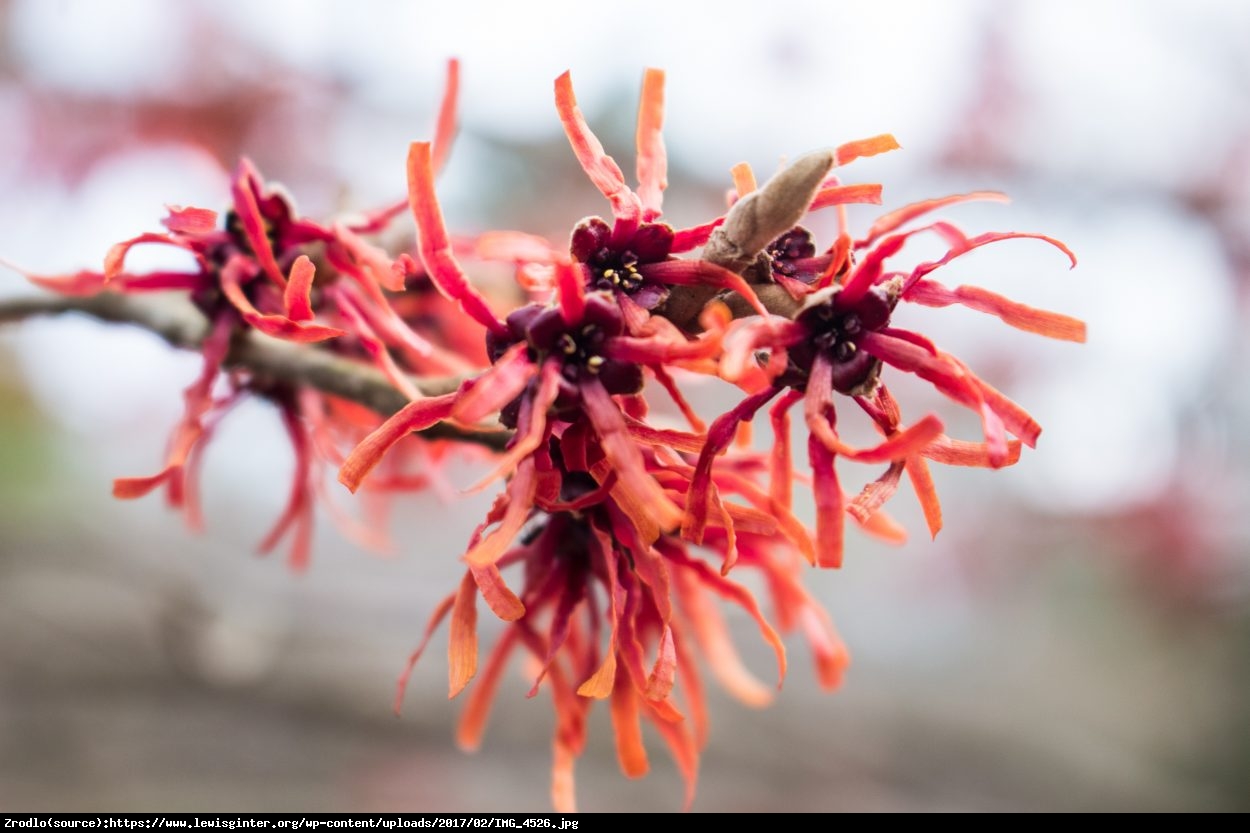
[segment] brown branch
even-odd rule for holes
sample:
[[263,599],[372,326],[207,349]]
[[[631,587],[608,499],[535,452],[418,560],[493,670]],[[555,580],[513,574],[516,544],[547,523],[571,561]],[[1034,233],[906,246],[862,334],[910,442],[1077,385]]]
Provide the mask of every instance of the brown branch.
[[[244,369],[270,380],[298,386],[306,385],[332,395],[359,403],[387,417],[409,403],[381,372],[372,367],[320,349],[286,343],[251,330],[234,340],[226,360],[227,366]],[[86,315],[106,322],[129,324],[151,331],[175,347],[195,350],[207,335],[208,323],[191,304],[168,298],[135,298],[107,292],[88,297],[36,296],[0,301],[0,323],[71,313]],[[471,432],[441,423],[419,433],[430,438],[454,439],[503,449],[511,433],[504,431]],[[413,383],[426,395],[434,396],[454,391],[461,380],[413,378]]]

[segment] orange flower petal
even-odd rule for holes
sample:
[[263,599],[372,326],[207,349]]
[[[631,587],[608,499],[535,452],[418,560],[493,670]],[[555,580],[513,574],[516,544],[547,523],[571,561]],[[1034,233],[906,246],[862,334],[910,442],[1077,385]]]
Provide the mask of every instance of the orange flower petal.
[[311,306],[310,295],[315,272],[315,268],[311,260],[305,255],[300,255],[292,265],[284,294],[284,304],[287,316],[291,321],[302,322],[312,320],[314,316]]
[[466,751],[474,751],[480,747],[482,735],[486,727],[494,697],[503,672],[519,634],[515,627],[506,629],[494,647],[483,671],[470,691],[458,724],[456,737],[458,745]]
[[907,458],[905,465],[907,473],[922,509],[931,537],[935,538],[942,527],[942,510],[931,473],[925,460],[921,457],[913,456]]
[[470,571],[484,599],[497,617],[504,621],[514,621],[521,618],[525,613],[526,608],[519,598],[507,587],[497,566],[491,564],[481,567],[471,566]]
[[489,308],[481,294],[470,284],[453,253],[435,191],[430,143],[411,143],[409,151],[407,166],[409,192],[409,204],[419,233],[418,250],[433,285],[448,299],[457,303],[466,314],[497,335],[506,336],[509,332],[506,326]]
[[641,731],[638,695],[629,685],[627,680],[618,680],[611,697],[611,715],[616,744],[617,756],[622,772],[626,777],[635,778],[644,776],[650,769]]
[[205,234],[214,230],[217,222],[217,211],[202,208],[173,206],[166,206],[169,212],[167,217],[162,220],[162,224],[173,233],[186,234]]
[[450,627],[448,657],[449,679],[449,700],[460,693],[475,675],[477,668],[476,602],[478,589],[472,572],[467,572],[462,580],[453,606]]
[[882,186],[878,184],[855,184],[843,186],[832,186],[823,188],[816,193],[808,210],[813,211],[832,206],[850,204],[882,204]]
[[340,470],[338,480],[354,493],[364,479],[378,464],[389,449],[413,431],[422,430],[448,417],[454,405],[456,393],[441,396],[417,400],[410,403],[369,434],[348,456]]
[[744,197],[757,189],[757,182],[750,164],[742,161],[731,168],[731,175],[738,198]]
[[1080,320],[1054,312],[1034,308],[1011,300],[1003,296],[975,286],[960,286],[952,290],[931,279],[923,279],[912,285],[904,295],[905,300],[932,307],[943,307],[955,304],[960,304],[975,310],[996,316],[1012,327],[1060,340],[1084,343],[1086,339],[1086,325]]
[[644,222],[660,217],[663,191],[667,188],[667,164],[665,147],[662,134],[664,103],[664,71],[648,67],[644,73],[636,130],[636,172],[639,185],[637,194],[644,208]]
[[241,159],[231,184],[231,189],[235,212],[238,217],[254,256],[266,275],[279,286],[285,286],[285,280],[279,268],[269,239],[265,221],[258,206],[256,192],[260,187],[260,176],[249,160]]
[[527,343],[522,341],[509,348],[492,366],[477,377],[462,383],[452,415],[457,420],[467,423],[475,423],[492,413],[496,413],[522,393],[539,370],[527,356]]
[[859,158],[867,157],[894,150],[900,147],[893,135],[889,134],[880,134],[880,135],[860,140],[844,143],[835,150],[835,166],[843,166]]
[[527,520],[533,507],[537,484],[533,458],[527,458],[520,463],[507,489],[508,503],[498,527],[469,549],[463,557],[471,566],[483,566],[494,563],[506,550]]
[[397,716],[401,712],[402,704],[408,683],[417,663],[427,647],[439,625],[451,610],[458,593],[453,593],[444,598],[435,609],[427,623],[423,636],[418,646],[409,657],[404,668],[397,681],[397,689],[393,707]]
[[920,201],[907,205],[881,216],[872,225],[867,236],[862,240],[856,242],[857,249],[867,246],[883,236],[891,233],[907,223],[919,217],[949,205],[972,201],[990,201],[1004,203],[1009,202],[1009,198],[1003,193],[991,191],[980,191],[970,193]]
[[452,57],[447,63],[444,90],[437,119],[432,152],[432,167],[435,174],[442,169],[450,152],[452,143],[458,127],[458,97],[459,93],[460,67],[458,59]]
[[610,202],[617,225],[613,236],[632,234],[641,220],[642,204],[638,196],[626,186],[624,175],[617,163],[608,155],[589,127],[576,101],[569,72],[565,72],[555,81],[555,96],[557,112],[576,157],[591,181]]
[[811,435],[808,440],[808,451],[813,477],[813,490],[816,506],[816,541],[817,565],[826,568],[838,568],[842,565],[844,528],[844,505],[843,496],[834,465],[834,455],[818,437]]

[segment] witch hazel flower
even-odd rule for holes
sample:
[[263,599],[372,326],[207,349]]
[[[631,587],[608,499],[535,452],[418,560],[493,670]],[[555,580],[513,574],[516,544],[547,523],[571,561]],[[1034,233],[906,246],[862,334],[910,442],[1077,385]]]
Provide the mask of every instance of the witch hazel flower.
[[[520,497],[509,489],[471,538],[467,570],[458,590],[444,599],[431,616],[424,637],[401,676],[396,704],[398,710],[409,676],[441,621],[450,616],[448,659],[450,697],[468,691],[457,734],[461,746],[472,751],[480,745],[503,672],[514,653],[529,653],[533,682],[528,696],[548,688],[557,717],[553,743],[552,802],[559,811],[574,811],[574,763],[585,747],[589,712],[596,700],[608,700],[620,768],[627,777],[642,777],[650,769],[640,723],[649,721],[667,746],[684,781],[687,808],[693,800],[700,756],[710,726],[698,658],[705,657],[711,672],[730,693],[750,706],[766,706],[774,690],[748,671],[738,655],[716,601],[723,600],[747,613],[777,657],[779,677],[786,674],[786,652],[780,634],[801,630],[810,646],[822,687],[836,688],[850,658],[827,615],[802,587],[798,570],[802,563],[791,548],[777,545],[776,521],[765,512],[738,511],[735,524],[714,528],[707,544],[719,552],[736,536],[743,566],[761,572],[776,615],[774,626],[747,588],[722,576],[674,534],[662,533],[648,542],[632,507],[621,503],[596,464],[584,434],[572,427],[559,436],[551,436],[530,456],[532,467],[515,476],[534,480],[534,490]],[[483,532],[494,523],[506,524],[519,499],[525,499],[524,539],[510,541],[503,552],[483,547]],[[507,626],[479,671],[476,602],[478,595]],[[648,450],[645,464],[679,496],[688,481]],[[519,594],[506,587],[500,570],[519,568],[524,581]]]
[[[741,295],[757,314],[766,312],[743,276],[710,261],[677,257],[703,246],[725,218],[719,217],[695,227],[679,230],[661,221],[663,193],[668,186],[666,153],[662,135],[665,75],[661,70],[648,69],[644,74],[637,124],[637,189],[629,188],[621,167],[606,151],[587,123],[574,94],[570,72],[562,74],[555,82],[555,107],[575,156],[586,174],[611,205],[611,221],[593,215],[576,223],[565,252],[532,235],[510,232],[487,233],[479,240],[479,253],[485,257],[517,263],[522,284],[535,289],[550,288],[551,263],[572,258],[587,289],[610,292],[620,305],[631,333],[641,328],[653,313],[662,313],[681,328],[698,329],[698,315],[704,303],[719,290],[730,290]],[[669,307],[673,289],[701,289],[707,293],[685,313],[677,316]]]
[[[1038,239],[1060,249],[1075,267],[1075,257],[1062,243],[1045,235],[1018,232],[990,233],[970,238],[949,223],[939,222],[900,232],[901,228],[935,209],[971,199],[1002,199],[1001,194],[979,192],[911,204],[879,218],[864,238],[852,242],[845,229],[826,253],[816,256],[808,233],[799,227],[781,236],[768,251],[774,272],[797,285],[786,288],[803,298],[800,309],[791,321],[742,321],[726,336],[722,375],[745,385],[752,395],[713,424],[699,460],[685,532],[693,540],[700,540],[702,525],[714,502],[707,484],[715,456],[727,446],[738,423],[750,421],[763,406],[777,399],[770,413],[775,433],[773,492],[786,498],[791,474],[787,410],[802,401],[817,510],[817,564],[836,568],[842,561],[844,515],[871,525],[906,473],[911,479],[933,536],[941,529],[941,511],[926,460],[998,468],[1017,461],[1020,443],[1033,447],[1042,429],[1027,412],[920,333],[894,326],[891,319],[900,301],[938,307],[959,304],[995,315],[1011,326],[1061,340],[1083,342],[1086,330],[1081,322],[1058,313],[1034,309],[978,287],[948,288],[929,277],[933,271],[982,246],[1010,239]],[[981,417],[985,443],[951,440],[934,414],[904,429],[897,406],[881,378],[886,365],[914,375]],[[856,450],[838,437],[834,393],[851,399],[886,437],[875,447]],[[903,272],[887,271],[886,265],[912,236],[923,233],[936,234],[948,247],[945,256]],[[888,469],[851,499],[843,493],[834,465],[838,456],[860,462],[886,464]],[[896,526],[882,515],[882,531],[889,537]],[[768,352],[766,365],[756,364],[756,351]]]
[[[393,445],[411,433],[445,419],[468,427],[495,413],[517,431],[495,473],[497,477],[519,469],[508,490],[530,488],[519,468],[557,425],[573,423],[587,426],[614,472],[619,490],[650,526],[669,530],[680,523],[681,513],[646,473],[632,435],[645,430],[611,398],[616,395],[631,396],[641,393],[645,366],[664,374],[668,365],[714,370],[713,357],[720,351],[717,332],[693,341],[658,320],[642,335],[628,335],[620,307],[606,293],[588,292],[571,262],[556,263],[559,304],[553,306],[527,305],[501,321],[466,277],[453,252],[434,192],[431,147],[426,143],[413,143],[409,153],[410,201],[419,233],[419,254],[433,284],[485,330],[491,368],[463,382],[457,391],[441,396],[415,400],[379,427],[347,458],[339,478],[353,491]],[[518,513],[506,527],[514,535],[524,517]],[[528,495],[518,494],[520,505],[532,502]]]
[[[459,589],[436,610],[428,629],[451,617],[450,693],[457,696],[478,674],[475,604],[478,594],[508,627],[470,691],[459,734],[462,745],[476,748],[505,663],[519,649],[539,664],[533,691],[545,686],[552,694],[558,720],[554,744],[553,799],[562,810],[573,807],[572,768],[585,743],[586,717],[594,700],[609,699],[622,769],[630,776],[642,775],[647,767],[639,722],[644,718],[658,728],[685,779],[690,800],[707,723],[695,656],[705,651],[718,678],[736,695],[757,706],[772,696],[738,661],[709,593],[738,605],[756,620],[784,670],[784,646],[751,594],[693,553],[678,535],[702,434],[653,427],[646,422],[647,404],[640,394],[648,376],[656,377],[688,412],[667,371],[676,368],[715,372],[725,311],[708,313],[704,335],[692,339],[658,316],[631,332],[620,303],[610,291],[588,290],[580,267],[566,259],[553,263],[556,304],[527,304],[501,320],[469,282],[457,260],[434,194],[431,146],[416,142],[409,151],[410,195],[423,266],[433,284],[484,330],[490,368],[467,379],[453,393],[414,401],[377,429],[347,457],[339,479],[355,491],[408,433],[447,420],[471,428],[493,414],[515,432],[494,469],[475,489],[508,474],[509,481],[462,556],[469,568]],[[835,686],[847,658],[828,617],[800,586],[796,550],[807,542],[800,523],[787,511],[777,512],[756,481],[764,466],[737,460],[714,474],[715,489],[740,499],[708,522],[705,544],[724,560],[761,570],[776,601],[783,630],[801,630],[812,644],[822,683]],[[520,592],[509,588],[501,571],[516,565],[523,571]]]

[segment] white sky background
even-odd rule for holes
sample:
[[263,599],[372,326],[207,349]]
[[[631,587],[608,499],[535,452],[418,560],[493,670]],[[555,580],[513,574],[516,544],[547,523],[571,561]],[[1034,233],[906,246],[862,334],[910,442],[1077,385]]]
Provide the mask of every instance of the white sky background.
[[[495,142],[557,136],[550,82],[569,67],[591,124],[621,118],[603,108],[633,100],[642,67],[655,64],[669,70],[667,143],[678,175],[725,183],[729,165],[746,158],[765,174],[783,157],[887,130],[898,135],[905,151],[862,163],[847,176],[886,182],[886,204],[987,186],[1013,193],[1013,207],[950,212],[972,231],[1029,228],[1063,237],[1083,260],[1076,273],[1035,243],[1010,243],[970,258],[945,274],[947,284],[976,283],[1088,319],[1092,340],[1084,348],[1048,343],[955,310],[915,316],[936,339],[972,362],[1009,353],[1021,357],[1015,392],[1047,428],[1040,451],[1005,480],[1043,508],[1100,512],[1157,495],[1178,454],[1178,402],[1215,379],[1232,341],[1238,312],[1227,262],[1210,227],[1178,206],[1174,191],[1200,179],[1221,182],[1221,164],[1250,133],[1250,70],[1236,47],[1250,41],[1250,8],[1243,3],[1045,2],[672,3],[589,4],[570,0],[535,4],[468,2],[203,2],[27,0],[13,3],[8,60],[36,85],[110,97],[178,91],[203,71],[200,56],[219,38],[233,72],[247,74],[249,66],[292,65],[350,90],[336,124],[325,125],[328,168],[365,198],[382,200],[397,193],[405,144],[429,128],[447,55],[463,60],[463,133],[441,187],[459,217],[473,217],[473,202],[489,189]],[[225,196],[224,180],[193,148],[119,148],[71,192],[0,162],[0,253],[34,269],[67,270],[97,263],[110,242],[155,226],[165,202],[215,205]],[[84,431],[134,420],[133,402],[141,402],[144,419],[171,418],[179,405],[167,392],[185,382],[190,363],[125,334],[101,339],[98,327],[58,324],[28,327],[21,337],[31,377],[56,412]],[[1016,169],[991,177],[936,172],[934,165],[977,89],[984,32],[992,24],[1005,35],[1007,65],[1024,102],[1005,133]],[[21,98],[10,89],[0,99],[10,125],[22,125]],[[1250,183],[1224,184],[1243,207],[1250,203]],[[136,367],[144,373],[121,382],[107,367]],[[590,202],[570,210],[570,221],[604,207]],[[135,252],[135,264],[156,262],[163,252]],[[610,146],[628,172],[632,149]],[[18,279],[3,277],[0,292],[18,291]],[[126,396],[101,396],[111,384],[123,384]],[[851,215],[869,223],[871,208]]]

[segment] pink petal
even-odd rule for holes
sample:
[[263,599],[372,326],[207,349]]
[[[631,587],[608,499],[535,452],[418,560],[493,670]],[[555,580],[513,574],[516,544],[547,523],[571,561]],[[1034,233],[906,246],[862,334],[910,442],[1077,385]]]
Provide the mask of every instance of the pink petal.
[[400,713],[406,689],[412,673],[417,663],[427,647],[438,626],[450,611],[458,593],[453,593],[444,598],[435,609],[427,623],[425,631],[421,641],[418,646],[409,657],[403,670],[398,678],[396,694],[393,707],[396,714]]
[[1084,322],[1062,314],[1038,309],[1019,303],[979,287],[960,286],[952,290],[931,279],[924,279],[913,284],[904,295],[905,300],[932,307],[943,307],[955,304],[961,304],[975,310],[996,316],[1009,325],[1022,330],[1061,340],[1084,343],[1086,339],[1086,328]]
[[534,507],[534,499],[537,485],[534,460],[528,457],[518,465],[517,470],[507,489],[508,503],[499,525],[490,533],[466,552],[464,559],[471,566],[481,567],[496,562],[518,534]]
[[[1013,239],[1036,239],[1047,243],[1063,252],[1069,259],[1071,269],[1076,266],[1077,260],[1074,254],[1067,246],[1057,239],[1042,234],[1019,232],[1007,232],[1001,233],[991,232],[971,238],[965,238],[953,244],[951,250],[938,261],[924,263],[913,270],[904,285],[905,291],[910,290],[912,286],[929,273],[963,255],[991,243]],[[933,229],[941,232],[946,224],[934,224]]]
[[931,473],[925,460],[919,457],[909,457],[905,464],[906,470],[918,500],[920,502],[931,537],[935,538],[942,527],[942,511]]
[[525,606],[504,582],[498,567],[493,564],[480,567],[471,567],[470,572],[485,601],[498,618],[504,621],[514,621],[520,619],[526,612]]
[[[958,440],[942,435],[924,449],[923,456],[940,464],[960,466],[981,467],[985,468],[992,467],[988,444]],[[1012,465],[1018,461],[1021,453],[1022,443],[1018,440],[1010,440],[1007,455],[1001,465]]]
[[583,320],[585,309],[585,293],[586,279],[581,265],[562,261],[555,264],[557,295],[562,318],[567,325],[574,326]]
[[442,295],[459,304],[465,313],[488,329],[500,336],[507,336],[509,328],[494,315],[479,292],[471,286],[453,254],[435,191],[430,143],[412,143],[409,150],[408,165],[409,202],[419,233],[419,253],[432,282]]
[[477,666],[476,606],[477,586],[471,572],[467,572],[461,583],[455,599],[451,617],[448,656],[449,678],[449,700],[458,695],[476,674]]
[[501,676],[519,634],[516,628],[508,628],[503,634],[492,651],[485,668],[470,693],[460,718],[456,736],[458,745],[467,752],[479,748]]
[[555,95],[557,112],[576,157],[592,182],[610,202],[616,222],[613,234],[613,243],[623,242],[631,236],[641,222],[643,206],[638,196],[626,186],[623,173],[615,161],[606,154],[602,145],[590,129],[576,101],[569,72],[565,72],[555,81]]
[[723,598],[737,605],[752,618],[766,643],[773,649],[778,665],[778,689],[782,685],[787,669],[786,654],[784,644],[775,630],[763,615],[754,596],[748,589],[725,578],[703,561],[693,559],[683,550],[671,548],[665,551],[668,556],[694,575],[701,584]]
[[162,244],[184,249],[188,248],[184,243],[168,235],[160,233],[145,233],[113,245],[106,254],[103,267],[103,275],[106,282],[120,275],[123,271],[124,259],[132,246],[148,243]]
[[808,440],[808,453],[813,476],[813,493],[816,505],[817,529],[817,566],[828,568],[840,568],[843,559],[844,511],[843,496],[834,465],[834,454],[813,434]]
[[162,224],[173,233],[180,234],[205,234],[214,230],[217,222],[217,213],[209,209],[190,207],[170,206],[168,216],[162,220]]
[[670,530],[681,524],[681,513],[647,471],[639,448],[630,437],[624,418],[618,407],[597,379],[593,379],[580,385],[583,401],[583,409],[599,437],[603,452],[620,479],[620,488],[630,493],[643,505],[647,507],[661,530]]
[[[401,292],[406,288],[404,275],[397,272],[391,259],[384,250],[369,243],[345,226],[340,224],[335,226],[334,233],[337,240],[373,282],[390,291]],[[382,301],[385,297],[374,291],[371,295],[375,301]]]
[[907,223],[921,216],[949,205],[972,201],[989,201],[1005,203],[1010,199],[1003,193],[991,191],[979,191],[966,194],[949,196],[912,203],[882,216],[875,221],[865,238],[856,242],[856,248],[862,248],[871,244],[884,235],[891,233]]
[[890,134],[882,134],[870,138],[848,142],[838,147],[835,152],[835,166],[843,166],[859,158],[868,157],[900,148],[894,137]]
[[247,268],[247,261],[240,256],[236,256],[220,271],[220,290],[249,325],[262,332],[275,338],[302,343],[318,342],[344,335],[345,331],[335,328],[292,320],[284,315],[260,313],[247,297],[240,284],[242,270]]
[[499,477],[509,474],[521,460],[533,453],[547,436],[547,413],[559,394],[560,366],[559,361],[547,361],[541,369],[538,386],[529,405],[525,424],[518,423],[518,429],[514,441],[501,458],[493,471],[465,491],[471,493],[479,490]]
[[878,184],[857,184],[853,185],[826,187],[816,193],[808,210],[813,211],[831,206],[849,204],[881,204],[882,198],[882,186]]
[[497,412],[521,394],[529,383],[538,373],[538,369],[527,356],[527,343],[519,342],[507,350],[494,365],[477,377],[462,383],[456,405],[451,416],[461,422],[470,423],[477,422],[492,413]]
[[616,744],[618,762],[624,775],[630,778],[638,778],[647,774],[649,766],[641,731],[638,695],[627,685],[618,682],[615,686],[612,695],[610,712]]
[[750,164],[742,161],[731,168],[731,176],[733,180],[735,191],[739,199],[748,195],[757,189],[757,182]]
[[284,304],[288,318],[293,321],[300,322],[312,320],[314,315],[311,305],[310,296],[315,270],[313,263],[306,255],[300,255],[293,263],[284,293]]
[[701,451],[691,478],[687,496],[687,509],[682,528],[682,537],[695,543],[701,543],[713,505],[712,484],[712,473],[715,457],[727,449],[733,438],[739,422],[749,422],[759,410],[780,392],[778,388],[769,388],[748,397],[732,409],[716,419],[709,429],[706,443]]
[[457,394],[451,393],[441,396],[413,401],[387,420],[364,439],[348,456],[340,470],[338,480],[352,492],[357,490],[364,479],[378,464],[389,449],[412,432],[422,430],[448,417],[454,406]]
[[733,290],[743,297],[766,321],[771,317],[769,312],[760,301],[751,287],[742,276],[709,261],[695,260],[669,260],[640,266],[639,271],[647,280],[665,284],[688,285],[701,285]]
[[725,221],[723,216],[708,223],[690,228],[677,230],[674,233],[674,239],[670,251],[674,254],[684,253],[700,247],[706,244],[715,230]]
[[884,474],[864,486],[859,495],[852,499],[846,507],[846,511],[862,523],[878,512],[887,501],[896,493],[904,467],[903,462],[894,462],[889,466]]
[[442,169],[450,152],[452,142],[458,127],[457,112],[459,85],[459,61],[455,57],[447,61],[447,66],[444,90],[436,125],[436,129],[433,142],[432,161],[432,169],[436,173]]
[[637,156],[636,161],[636,172],[639,185],[638,195],[644,209],[643,220],[649,222],[660,217],[663,192],[667,186],[667,165],[665,147],[662,135],[664,100],[664,85],[665,75],[662,70],[649,68],[645,70],[638,115],[636,137]]
[[270,243],[264,219],[258,204],[256,191],[260,188],[260,179],[259,175],[248,159],[241,159],[231,184],[234,207],[254,256],[267,276],[280,286],[284,286],[285,282],[277,263]]

